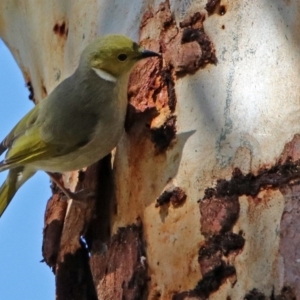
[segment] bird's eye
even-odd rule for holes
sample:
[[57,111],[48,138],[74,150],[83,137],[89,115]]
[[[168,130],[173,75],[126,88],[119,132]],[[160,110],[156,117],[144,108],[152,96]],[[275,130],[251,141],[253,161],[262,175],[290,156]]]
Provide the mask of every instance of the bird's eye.
[[119,60],[123,62],[124,61],[127,59],[127,55],[125,54],[119,54],[118,57]]

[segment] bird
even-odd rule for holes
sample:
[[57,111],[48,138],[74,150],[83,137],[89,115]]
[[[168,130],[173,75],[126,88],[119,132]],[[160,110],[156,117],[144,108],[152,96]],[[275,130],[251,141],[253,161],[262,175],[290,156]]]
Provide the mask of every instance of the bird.
[[41,101],[20,120],[0,144],[0,156],[6,151],[4,159],[0,163],[0,171],[9,170],[7,178],[0,188],[0,218],[4,212],[19,188],[39,170],[47,172],[52,180],[56,182],[66,196],[73,199],[79,196],[64,187],[57,179],[55,174],[82,169],[91,165],[110,153],[115,148],[123,133],[128,100],[127,99],[127,90],[130,73],[137,62],[143,59],[153,57],[160,57],[159,53],[144,49],[125,35],[113,34],[97,38],[85,48],[81,54],[78,66],[72,75],[61,82],[46,98]]

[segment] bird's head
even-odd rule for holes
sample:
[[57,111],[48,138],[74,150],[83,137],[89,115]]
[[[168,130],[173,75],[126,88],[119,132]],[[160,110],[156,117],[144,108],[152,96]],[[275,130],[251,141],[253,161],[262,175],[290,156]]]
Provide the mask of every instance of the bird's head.
[[127,37],[122,35],[108,35],[97,39],[89,45],[85,49],[82,54],[81,59],[86,61],[92,69],[94,69],[98,75],[104,72],[113,77],[111,78],[117,78],[125,73],[129,73],[133,66],[141,59],[156,56],[161,56],[158,53],[143,49],[136,43]]

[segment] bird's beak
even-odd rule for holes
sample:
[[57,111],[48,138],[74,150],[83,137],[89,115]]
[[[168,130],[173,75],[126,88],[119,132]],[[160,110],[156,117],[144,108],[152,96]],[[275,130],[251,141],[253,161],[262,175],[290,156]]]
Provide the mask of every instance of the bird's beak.
[[161,54],[148,50],[143,49],[141,52],[141,56],[140,57],[141,59],[146,58],[153,57],[157,56],[155,57],[160,57],[161,55]]

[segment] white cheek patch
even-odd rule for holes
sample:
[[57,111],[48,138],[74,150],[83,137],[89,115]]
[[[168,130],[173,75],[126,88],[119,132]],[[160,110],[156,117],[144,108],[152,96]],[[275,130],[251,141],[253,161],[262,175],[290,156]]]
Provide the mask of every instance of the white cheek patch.
[[107,81],[114,82],[118,81],[117,80],[116,77],[115,77],[109,73],[103,70],[95,68],[92,68],[99,77]]

